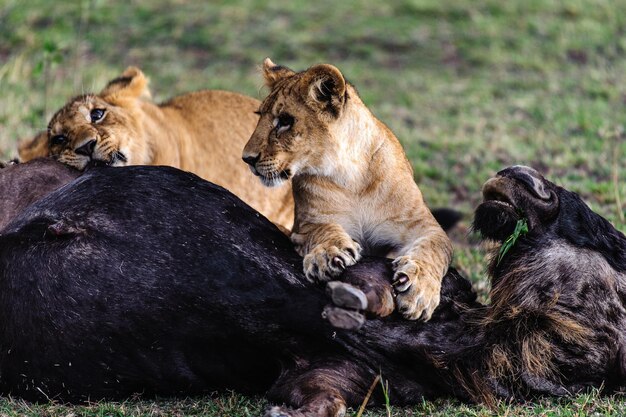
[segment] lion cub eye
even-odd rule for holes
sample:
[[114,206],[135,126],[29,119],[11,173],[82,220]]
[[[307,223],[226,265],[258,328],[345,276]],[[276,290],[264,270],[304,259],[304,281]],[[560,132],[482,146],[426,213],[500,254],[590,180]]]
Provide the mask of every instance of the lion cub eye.
[[294,117],[286,113],[282,113],[276,118],[275,118],[273,123],[275,128],[277,129],[277,134],[279,134],[287,130],[292,126],[294,122]]
[[100,120],[104,116],[105,112],[105,110],[103,109],[92,109],[90,113],[91,122],[96,122]]
[[61,145],[65,144],[68,140],[68,138],[64,135],[55,135],[50,138],[50,141],[51,145]]

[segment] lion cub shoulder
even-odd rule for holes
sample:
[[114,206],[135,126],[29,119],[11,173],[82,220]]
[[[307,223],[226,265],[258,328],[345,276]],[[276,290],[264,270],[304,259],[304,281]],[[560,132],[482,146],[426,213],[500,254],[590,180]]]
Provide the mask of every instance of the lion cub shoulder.
[[241,150],[255,127],[258,117],[254,112],[258,109],[259,101],[233,92],[206,90],[180,95],[158,105],[151,101],[147,78],[138,68],[130,67],[118,77],[109,82],[100,93],[82,95],[72,99],[51,118],[45,138],[39,135],[32,141],[20,144],[20,155],[24,161],[43,154],[54,156],[61,162],[81,170],[89,165],[102,164],[115,166],[132,165],[168,165],[189,171],[227,188],[277,224],[290,228],[293,220],[293,203],[289,186],[263,193],[262,187],[241,161]]
[[260,118],[253,134],[244,149],[244,158],[265,185],[276,185],[292,177],[296,212],[292,238],[304,260],[304,271],[311,280],[327,280],[338,276],[344,268],[357,262],[363,254],[395,256],[393,285],[398,293],[397,308],[409,319],[428,319],[438,304],[441,281],[447,270],[452,254],[451,242],[430,212],[414,179],[412,169],[397,138],[382,122],[375,118],[337,68],[331,65],[317,65],[298,73],[273,63],[267,58],[263,68],[266,83],[271,91],[259,108]]

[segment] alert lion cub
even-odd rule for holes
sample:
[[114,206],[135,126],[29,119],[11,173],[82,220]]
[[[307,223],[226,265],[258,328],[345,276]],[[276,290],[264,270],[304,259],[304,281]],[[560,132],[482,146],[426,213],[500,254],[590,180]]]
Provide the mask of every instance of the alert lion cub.
[[189,171],[228,189],[274,222],[289,229],[293,221],[293,201],[290,187],[273,190],[268,194],[249,171],[241,160],[241,150],[255,128],[258,118],[254,113],[258,108],[260,101],[236,93],[211,90],[199,91],[177,96],[162,104],[155,104],[149,99],[148,80],[138,68],[130,67],[119,77],[113,80],[98,94],[86,94],[72,99],[51,118],[45,138],[38,134],[30,143],[21,143],[19,151],[23,161],[48,154],[54,156],[61,162],[81,170],[92,164],[121,165],[168,165]]
[[292,177],[295,205],[295,223],[291,237],[304,261],[304,269],[308,279],[325,281],[339,275],[344,268],[357,262],[363,254],[395,256],[393,284],[398,294],[396,300],[398,310],[407,318],[428,320],[439,302],[441,281],[447,270],[452,254],[451,242],[426,206],[421,193],[413,178],[413,172],[400,143],[391,131],[371,113],[360,99],[354,87],[347,83],[339,70],[331,65],[316,65],[298,74],[266,58],[263,68],[266,83],[271,90],[259,109],[260,118],[255,131],[244,149],[243,156],[265,185],[277,185]]

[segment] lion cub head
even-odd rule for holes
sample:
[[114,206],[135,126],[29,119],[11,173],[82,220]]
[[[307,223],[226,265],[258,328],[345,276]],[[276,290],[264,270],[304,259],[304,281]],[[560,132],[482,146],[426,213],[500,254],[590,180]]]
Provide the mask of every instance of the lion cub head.
[[263,63],[263,72],[266,84],[271,91],[259,108],[260,119],[254,132],[243,151],[243,159],[266,186],[276,186],[298,174],[322,174],[325,159],[331,149],[341,147],[335,124],[342,114],[349,90],[349,86],[341,73],[336,67],[326,64],[317,65],[299,73],[275,64],[268,57]]
[[102,164],[116,166],[142,164],[149,163],[148,147],[143,138],[141,123],[142,113],[139,103],[142,96],[150,96],[147,87],[148,81],[142,72],[134,67],[129,67],[121,76],[113,80],[98,94],[88,94],[75,97],[53,116],[48,126],[48,153],[63,163],[81,170],[90,165]]

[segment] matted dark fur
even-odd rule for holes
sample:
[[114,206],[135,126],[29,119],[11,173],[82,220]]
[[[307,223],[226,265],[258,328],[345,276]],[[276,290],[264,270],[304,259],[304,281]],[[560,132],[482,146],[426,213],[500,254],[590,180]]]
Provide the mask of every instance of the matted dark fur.
[[47,158],[34,160],[25,164],[15,163],[0,167],[0,231],[5,227],[16,215],[29,205],[63,185],[78,177],[81,173],[60,163],[55,162]]
[[[334,394],[336,408],[359,404],[379,370],[389,379],[395,403],[410,403],[422,397],[452,392],[425,354],[433,340],[437,343],[458,323],[455,302],[472,304],[475,297],[468,282],[451,271],[445,281],[441,307],[429,323],[409,323],[392,316],[387,321],[371,320],[358,332],[336,330],[322,318],[322,309],[330,302],[323,289],[307,282],[301,270],[301,259],[295,252],[290,241],[277,228],[230,193],[191,174],[167,167],[93,168],[74,181],[24,209],[0,234],[0,392],[35,400],[83,401],[104,398],[122,399],[135,393],[184,396],[228,388],[247,393],[267,394],[272,400],[300,407],[320,407],[335,416],[326,398]],[[359,275],[379,277],[385,283],[391,266],[385,260],[371,260],[348,271],[350,281],[359,284]],[[17,177],[14,186],[27,183],[27,177]]]
[[[590,386],[614,387],[623,381],[621,330],[625,328],[620,296],[623,283],[621,274],[597,276],[599,270],[615,271],[624,264],[605,246],[581,238],[582,246],[561,245],[578,232],[566,218],[574,213],[592,220],[618,243],[625,239],[568,192],[553,186],[561,204],[573,205],[537,226],[531,221],[531,231],[493,271],[492,306],[479,306],[468,282],[451,269],[443,282],[441,303],[428,323],[407,322],[392,314],[386,318],[367,320],[357,332],[333,328],[320,314],[330,301],[323,289],[306,281],[290,241],[276,227],[224,189],[170,167],[135,167],[96,168],[30,206],[0,233],[0,391],[30,399],[76,401],[125,398],[135,393],[185,396],[227,388],[246,393],[266,394],[271,401],[288,405],[267,410],[269,416],[340,416],[347,406],[358,406],[378,372],[389,382],[391,403],[399,405],[415,404],[425,398],[450,395],[487,401],[495,396],[524,397],[545,393],[561,395]],[[370,258],[349,269],[344,279],[373,300],[389,292],[389,261]],[[539,271],[524,269],[524,256],[547,260]],[[515,175],[501,174],[521,196],[529,193]],[[585,251],[587,258],[574,251],[575,267],[562,264],[570,250]],[[531,219],[532,192],[523,208]],[[381,404],[384,398],[376,388],[372,402]],[[553,241],[565,249],[555,257]]]
[[578,195],[551,183],[530,167],[516,166],[501,171],[483,186],[484,201],[475,212],[475,227],[485,238],[501,241],[512,233],[519,218],[527,218],[530,232],[521,237],[498,265],[495,255],[489,267],[492,285],[491,304],[486,309],[472,312],[465,317],[477,335],[478,348],[472,348],[471,357],[458,357],[456,366],[461,379],[474,399],[490,402],[494,396],[526,398],[541,394],[567,395],[592,387],[611,390],[625,383],[626,311],[624,307],[626,282],[626,237],[603,218],[590,210]]

